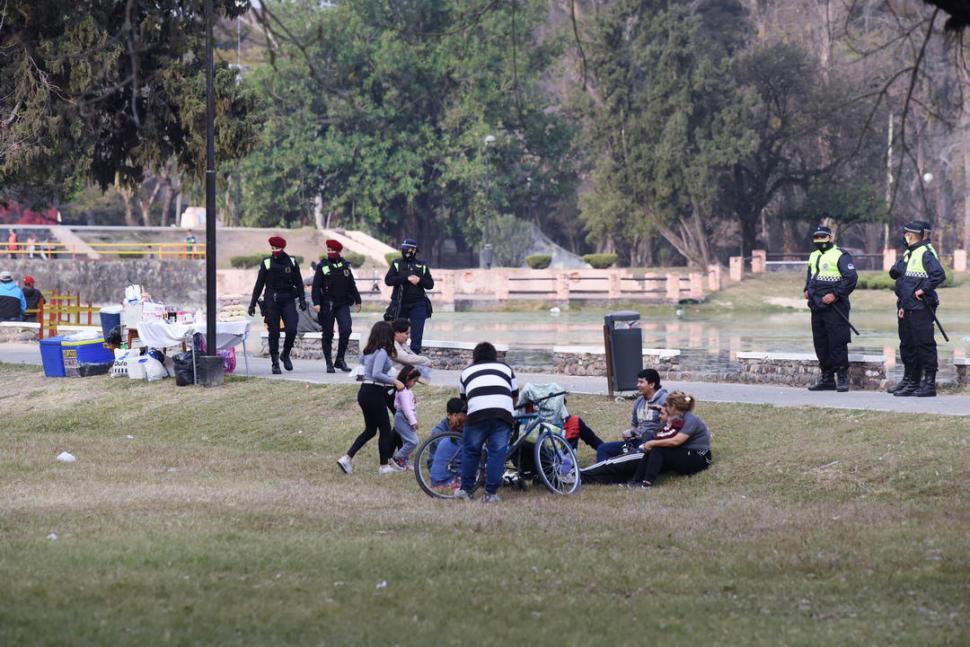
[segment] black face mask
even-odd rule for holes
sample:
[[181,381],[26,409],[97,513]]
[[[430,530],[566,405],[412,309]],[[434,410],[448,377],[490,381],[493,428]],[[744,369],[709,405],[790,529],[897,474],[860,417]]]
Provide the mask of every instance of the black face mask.
[[814,242],[814,246],[821,252],[827,251],[833,246],[832,242]]
[[415,250],[411,249],[402,250],[402,256],[405,260],[410,261],[415,258]]

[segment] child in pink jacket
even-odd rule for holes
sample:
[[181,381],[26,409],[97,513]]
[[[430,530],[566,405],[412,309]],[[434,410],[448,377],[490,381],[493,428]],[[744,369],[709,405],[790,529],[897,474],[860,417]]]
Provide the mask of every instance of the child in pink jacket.
[[394,418],[394,429],[400,436],[404,445],[397,451],[393,458],[393,463],[403,470],[410,469],[409,456],[417,446],[418,440],[417,430],[418,424],[416,412],[416,401],[413,391],[413,387],[421,376],[419,369],[409,365],[405,365],[398,374],[398,380],[404,384],[406,388],[396,391],[394,403],[396,412]]

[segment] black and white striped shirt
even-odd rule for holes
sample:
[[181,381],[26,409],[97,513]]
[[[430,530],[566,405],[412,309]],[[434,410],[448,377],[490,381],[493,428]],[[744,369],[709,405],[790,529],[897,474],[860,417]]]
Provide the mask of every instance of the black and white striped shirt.
[[467,421],[472,423],[495,418],[513,424],[514,399],[518,396],[518,386],[514,372],[510,366],[501,362],[483,362],[466,367],[460,375],[459,392],[467,401],[468,414]]

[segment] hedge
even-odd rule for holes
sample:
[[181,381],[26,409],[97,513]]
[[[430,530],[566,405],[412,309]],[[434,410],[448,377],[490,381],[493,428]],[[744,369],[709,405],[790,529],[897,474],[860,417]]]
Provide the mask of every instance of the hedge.
[[400,252],[389,252],[384,255],[388,265],[391,265],[394,261],[399,259],[402,257]]
[[528,266],[533,269],[545,269],[549,267],[553,256],[545,254],[534,254],[532,255],[526,256],[525,261]]
[[[366,260],[366,257],[362,254],[356,252],[344,250],[341,254],[344,259],[354,268],[360,268]],[[319,258],[320,261],[324,261],[328,258],[326,253],[322,253]]]
[[[894,290],[895,286],[895,280],[891,278],[887,272],[859,272],[856,289],[865,289],[876,290],[881,289],[890,290]],[[946,273],[946,279],[940,287],[944,288],[953,287],[955,280],[955,275],[952,269],[948,268],[944,268]]]
[[[257,267],[262,263],[263,259],[268,257],[268,254],[258,253],[256,254],[234,256],[230,258],[230,265],[234,268],[253,268]],[[289,256],[302,266],[303,260],[304,260],[302,256],[294,255]]]
[[618,259],[618,255],[614,253],[600,253],[598,254],[587,254],[582,257],[583,261],[587,263],[596,269],[606,269],[614,265]]

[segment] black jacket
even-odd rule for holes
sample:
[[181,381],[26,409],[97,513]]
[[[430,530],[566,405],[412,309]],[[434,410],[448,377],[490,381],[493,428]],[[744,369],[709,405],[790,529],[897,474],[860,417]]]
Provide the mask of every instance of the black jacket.
[[[434,282],[430,269],[426,263],[417,259],[407,261],[403,257],[393,261],[385,277],[385,284],[400,289],[400,304],[404,307],[417,303],[426,298],[425,291],[434,288]],[[407,279],[412,275],[420,276],[420,280],[416,285],[412,285]]]
[[[258,277],[252,294],[250,307],[255,308],[257,300],[265,288],[267,295],[271,293],[288,295],[292,298],[298,298],[301,302],[305,301],[305,292],[299,266],[295,261],[284,252],[277,257],[266,257],[260,265]],[[270,261],[268,270],[266,260]]]
[[321,306],[321,311],[331,306],[336,307],[349,304],[361,304],[361,298],[352,272],[351,265],[344,259],[339,257],[334,261],[327,260],[321,262],[317,267],[314,277],[311,294],[313,304]]
[[[897,308],[902,308],[908,310],[920,310],[929,306],[935,308],[939,303],[939,299],[936,293],[936,288],[946,280],[946,273],[936,256],[929,250],[924,250],[929,242],[921,241],[907,249],[902,258],[898,260],[888,274],[896,281],[895,290],[897,297]],[[907,267],[912,254],[923,253],[923,267],[926,275],[906,275]],[[924,295],[922,299],[916,299],[915,292],[920,289],[924,290]]]

